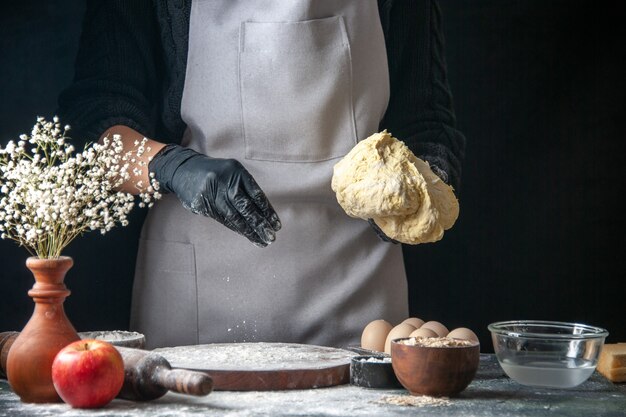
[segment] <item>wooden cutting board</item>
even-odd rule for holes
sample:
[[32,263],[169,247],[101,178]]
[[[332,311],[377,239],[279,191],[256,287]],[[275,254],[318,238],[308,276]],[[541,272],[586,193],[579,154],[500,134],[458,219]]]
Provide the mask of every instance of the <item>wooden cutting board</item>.
[[167,359],[173,368],[182,368],[207,372],[212,377],[215,390],[249,391],[254,390],[263,391],[274,390],[305,389],[338,385],[348,383],[350,375],[350,360],[355,353],[341,349],[311,345],[280,343],[233,343],[229,344],[212,344],[172,347],[155,349],[154,351]]

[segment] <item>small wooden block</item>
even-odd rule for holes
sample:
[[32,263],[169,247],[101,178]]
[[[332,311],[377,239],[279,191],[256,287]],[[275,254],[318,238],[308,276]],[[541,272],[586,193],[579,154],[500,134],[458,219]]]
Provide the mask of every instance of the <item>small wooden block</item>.
[[618,343],[616,344],[605,344],[602,349],[597,366],[597,371],[613,382],[626,382],[626,343]]

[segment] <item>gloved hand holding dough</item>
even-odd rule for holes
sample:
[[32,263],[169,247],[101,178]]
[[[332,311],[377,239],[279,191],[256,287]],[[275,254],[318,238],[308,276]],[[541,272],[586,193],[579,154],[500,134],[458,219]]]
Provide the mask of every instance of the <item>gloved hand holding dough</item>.
[[415,156],[406,145],[384,130],[360,142],[340,161],[335,165],[331,186],[337,197],[339,203],[349,216],[364,219],[372,219],[388,237],[403,243],[413,244],[435,242],[442,238],[444,231],[452,227],[459,215],[459,205],[452,188],[433,173],[428,164]]

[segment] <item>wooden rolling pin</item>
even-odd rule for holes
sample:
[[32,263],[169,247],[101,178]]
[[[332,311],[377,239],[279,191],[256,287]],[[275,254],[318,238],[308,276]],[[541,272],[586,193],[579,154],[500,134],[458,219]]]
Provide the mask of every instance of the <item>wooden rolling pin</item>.
[[0,378],[6,378],[6,366],[9,349],[19,334],[18,332],[2,332],[0,335]]
[[[116,346],[124,361],[125,375],[124,384],[117,398],[139,401],[145,401],[158,398],[166,394],[168,390],[178,393],[199,396],[207,395],[212,391],[213,382],[210,376],[206,373],[181,369],[172,369],[168,361],[162,356],[150,351]],[[13,342],[19,334],[18,332],[2,332],[0,336],[0,377],[6,378],[6,358]]]
[[183,394],[202,396],[209,394],[213,387],[213,381],[207,373],[180,369],[172,369],[168,361],[162,356],[153,352],[137,349],[121,347],[117,347],[123,358],[125,366],[125,377],[124,384],[117,398],[142,401],[155,399],[164,395],[168,390]]

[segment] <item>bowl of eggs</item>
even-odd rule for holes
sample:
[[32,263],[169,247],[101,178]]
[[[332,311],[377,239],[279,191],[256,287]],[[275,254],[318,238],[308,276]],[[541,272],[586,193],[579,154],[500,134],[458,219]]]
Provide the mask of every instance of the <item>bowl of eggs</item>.
[[446,337],[467,340],[473,340],[477,342],[479,340],[476,334],[470,329],[463,327],[456,328],[451,331],[444,325],[437,321],[425,321],[419,318],[411,317],[394,326],[386,320],[381,319],[372,321],[364,328],[361,338],[361,348],[376,352],[383,352],[389,355],[391,354],[391,340],[410,337],[423,337],[427,338],[436,337]]
[[402,386],[415,395],[454,395],[466,388],[475,375],[479,364],[480,346],[478,336],[471,330],[464,327],[455,328],[451,331],[443,324],[437,321],[427,321],[414,317],[410,317],[395,326],[383,319],[371,321],[364,329],[361,338],[361,348],[380,355],[391,356],[390,366]]
[[399,381],[412,395],[451,396],[458,394],[466,388],[473,379],[478,369],[480,354],[480,346],[478,341],[443,337],[408,337],[410,338],[394,339],[391,343],[391,355],[393,370]]

